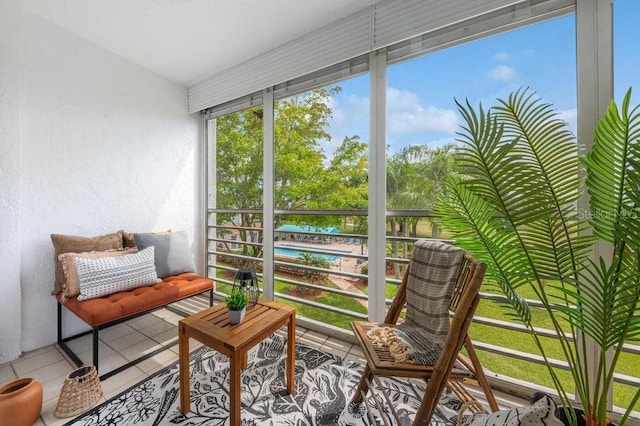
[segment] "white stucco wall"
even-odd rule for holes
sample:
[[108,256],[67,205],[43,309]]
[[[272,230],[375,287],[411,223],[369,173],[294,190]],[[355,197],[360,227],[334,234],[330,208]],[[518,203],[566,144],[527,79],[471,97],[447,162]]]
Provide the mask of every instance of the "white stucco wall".
[[19,205],[20,191],[19,181],[20,173],[19,114],[18,100],[20,88],[19,67],[19,21],[15,20],[20,10],[15,1],[0,1],[0,270],[2,274],[0,305],[0,362],[14,358],[20,354],[21,322],[20,253]]
[[[200,242],[203,237],[200,197],[200,119],[187,113],[186,89],[98,47],[25,11],[18,11],[20,34],[18,38],[20,86],[18,101],[19,109],[0,101],[1,120],[9,120],[9,136],[19,142],[0,157],[3,174],[6,162],[11,176],[2,178],[2,187],[7,179],[11,205],[0,207],[0,229],[8,234],[9,243],[18,255],[2,256],[1,264],[3,272],[19,269],[19,286],[15,286],[15,273],[9,275],[11,298],[0,297],[0,362],[8,361],[20,353],[54,343],[56,339],[56,302],[50,294],[54,278],[53,249],[48,235],[55,233],[94,236],[122,229],[134,232],[185,228],[189,233],[197,265],[201,262]],[[81,328],[81,323],[67,314],[65,329],[67,333]],[[21,327],[21,341],[18,345],[12,333]],[[16,37],[15,26],[9,28],[12,37]],[[7,30],[2,24],[1,40]],[[21,325],[12,318],[21,318]],[[4,140],[1,153],[5,152]]]

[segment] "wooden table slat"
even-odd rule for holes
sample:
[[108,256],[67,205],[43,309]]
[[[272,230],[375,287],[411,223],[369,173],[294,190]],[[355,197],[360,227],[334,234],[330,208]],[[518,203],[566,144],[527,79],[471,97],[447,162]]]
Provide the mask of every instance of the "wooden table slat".
[[240,411],[241,401],[240,394],[241,378],[241,369],[246,367],[248,350],[285,325],[288,325],[286,384],[288,393],[292,393],[294,389],[295,353],[295,308],[275,302],[266,301],[261,299],[259,303],[247,311],[245,318],[240,324],[234,325],[229,324],[227,307],[222,303],[183,319],[179,321],[180,411],[184,414],[190,410],[189,353],[189,338],[193,338],[230,357],[230,421],[232,425],[240,425]]

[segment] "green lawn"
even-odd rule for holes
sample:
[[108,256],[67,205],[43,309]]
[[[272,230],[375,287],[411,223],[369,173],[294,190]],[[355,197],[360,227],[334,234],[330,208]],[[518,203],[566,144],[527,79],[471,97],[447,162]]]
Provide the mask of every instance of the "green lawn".
[[[554,386],[545,366],[526,362],[478,350],[479,357],[483,365],[487,368],[497,373],[553,388]],[[472,324],[470,334],[473,340],[534,354],[541,355],[532,337],[525,333],[506,330],[497,331],[494,327],[476,324]],[[481,300],[475,315],[484,317],[509,321],[519,324],[521,323],[508,315],[509,309],[489,300]],[[638,355],[622,354],[618,366],[617,372],[638,377]],[[636,390],[629,386],[615,384],[614,389],[614,399],[616,406],[627,407],[630,403]],[[559,344],[556,340],[548,338],[541,338],[542,344],[548,357],[563,360],[564,356]],[[537,327],[552,329],[551,322],[543,308],[532,308],[532,322]],[[570,373],[566,371],[558,371],[561,382],[567,391],[573,392],[573,380]],[[524,290],[521,295],[531,299],[535,298],[532,290]],[[635,411],[640,411],[640,401],[634,407]],[[568,331],[568,325],[563,321],[564,329]]]
[[[275,298],[279,301],[295,307],[298,315],[308,318],[327,323],[342,328],[350,330],[350,323],[355,319],[350,316],[332,312],[283,299]],[[327,305],[365,314],[367,313],[367,309],[355,300],[347,297],[331,293],[325,292],[324,294],[313,299],[314,302],[322,303]],[[287,294],[293,285],[275,281],[275,292],[283,294]]]
[[[481,361],[486,368],[496,373],[553,388],[553,384],[545,366],[482,351],[477,351]],[[477,324],[471,326],[470,334],[474,340],[507,348],[540,355],[532,337],[525,333],[506,330],[497,330],[493,327]],[[295,307],[298,315],[330,324],[349,330],[353,317],[336,313],[277,298],[281,302]],[[312,300],[316,302],[360,313],[366,313],[367,309],[355,300],[347,297],[326,292]],[[475,315],[479,316],[513,322],[519,324],[518,320],[509,315],[509,309],[496,302],[482,299]],[[638,376],[638,355],[623,354],[619,363],[619,373]],[[626,407],[631,401],[636,389],[623,385],[614,385],[615,405]],[[541,338],[547,356],[561,360],[565,357],[556,339]],[[532,308],[532,322],[537,327],[552,329],[552,324],[545,311],[540,308]],[[571,374],[566,371],[557,371],[561,381],[569,393],[573,391]],[[276,280],[275,291],[286,295],[293,286]],[[387,284],[385,291],[386,297],[392,299],[397,290],[397,285]],[[521,289],[522,296],[529,299],[535,299],[535,293],[529,289]],[[226,293],[230,291],[230,286],[217,283],[217,289]],[[368,286],[358,286],[366,294]],[[640,401],[634,409],[640,412]],[[488,288],[482,291],[496,291]]]
[[[350,330],[350,324],[354,319],[354,317],[332,312],[279,298],[275,300],[291,306],[295,307],[298,315],[330,324],[342,328]],[[314,302],[325,304],[329,306],[337,307],[355,312],[367,314],[367,309],[355,300],[351,298],[327,292],[313,299]],[[293,285],[276,280],[275,283],[275,292],[283,294],[288,294]],[[231,286],[223,284],[216,284],[217,290],[228,294],[231,290]]]

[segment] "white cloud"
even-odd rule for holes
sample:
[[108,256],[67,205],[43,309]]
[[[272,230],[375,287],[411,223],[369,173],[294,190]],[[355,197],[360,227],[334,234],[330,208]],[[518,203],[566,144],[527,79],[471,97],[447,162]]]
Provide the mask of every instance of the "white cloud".
[[577,134],[577,109],[573,109],[565,110],[558,111],[558,116],[556,117],[568,123],[570,130],[575,134]]
[[334,126],[338,127],[342,125],[346,125],[363,121],[368,122],[369,112],[369,106],[370,102],[368,97],[352,95],[339,96],[341,97],[333,96],[328,100],[328,105],[331,109],[334,117],[331,119],[332,127]]
[[489,74],[491,78],[495,80],[508,82],[509,81],[514,81],[518,76],[517,72],[513,68],[506,65],[499,65],[492,70],[491,70]]
[[494,59],[498,61],[504,61],[508,59],[509,59],[509,57],[508,53],[504,52],[498,52],[493,55]]
[[456,131],[458,122],[456,114],[454,110],[446,108],[440,108],[433,106],[423,106],[417,94],[407,90],[401,90],[389,87],[387,91],[387,105],[388,127],[389,133],[402,133],[425,132],[451,134]]
[[326,155],[325,163],[328,164],[335,151],[343,142],[345,137],[359,136],[361,141],[368,142],[369,124],[369,98],[365,96],[359,96],[358,95],[339,95],[329,98],[327,104],[332,111],[332,118],[329,119],[329,125],[325,130],[330,134],[330,140],[320,140],[319,142]]

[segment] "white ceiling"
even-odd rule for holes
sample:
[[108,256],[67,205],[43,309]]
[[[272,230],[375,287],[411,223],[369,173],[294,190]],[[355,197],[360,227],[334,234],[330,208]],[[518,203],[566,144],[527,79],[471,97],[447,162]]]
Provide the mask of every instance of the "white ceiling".
[[180,84],[189,85],[251,58],[314,30],[373,5],[377,0],[21,0],[25,9],[106,49]]

